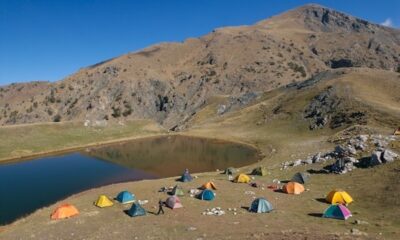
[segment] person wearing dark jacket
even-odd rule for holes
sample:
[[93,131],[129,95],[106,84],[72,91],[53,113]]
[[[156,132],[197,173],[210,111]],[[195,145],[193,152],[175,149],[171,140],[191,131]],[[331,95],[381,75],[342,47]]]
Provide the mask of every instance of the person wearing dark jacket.
[[158,211],[156,215],[159,215],[160,213],[164,214],[164,212],[163,207],[164,203],[160,198],[159,203],[159,207]]

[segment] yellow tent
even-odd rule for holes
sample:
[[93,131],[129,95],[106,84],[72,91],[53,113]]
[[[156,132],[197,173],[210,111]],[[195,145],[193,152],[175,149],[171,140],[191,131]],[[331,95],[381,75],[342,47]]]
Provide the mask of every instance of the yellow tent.
[[234,180],[234,182],[239,183],[249,183],[251,180],[249,176],[245,174],[239,174]]
[[346,192],[342,190],[332,190],[328,195],[327,194],[326,201],[332,204],[338,204],[336,203],[344,204],[348,204],[354,201],[352,197]]
[[217,189],[214,183],[210,181],[211,182],[208,182],[202,185],[201,188],[201,189],[205,190],[203,189],[210,189],[211,191],[211,189],[215,190]]
[[95,201],[95,206],[102,208],[107,207],[113,206],[113,202],[106,196],[104,195],[100,195],[96,202]]

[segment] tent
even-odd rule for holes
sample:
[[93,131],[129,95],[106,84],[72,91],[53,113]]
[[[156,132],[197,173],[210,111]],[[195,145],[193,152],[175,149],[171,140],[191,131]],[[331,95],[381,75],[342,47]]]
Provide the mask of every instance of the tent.
[[80,214],[76,207],[70,204],[63,204],[56,208],[51,215],[51,219],[54,220],[62,219],[72,217]]
[[259,213],[267,213],[273,210],[272,204],[269,202],[264,198],[258,198],[253,201],[249,210],[252,212]]
[[253,168],[251,175],[255,175],[266,176],[267,174],[267,169],[264,167],[258,167],[254,169]]
[[299,194],[303,192],[305,190],[303,185],[299,183],[295,182],[289,182],[283,186],[283,190],[285,193],[292,194]]
[[211,189],[215,190],[217,189],[214,183],[210,181],[211,182],[208,182],[204,184],[199,188],[201,189]]
[[187,168],[184,173],[182,175],[180,179],[180,181],[185,182],[189,182],[193,180],[193,179],[188,170]]
[[171,208],[172,209],[181,208],[184,206],[181,203],[180,199],[176,196],[171,196],[169,197],[168,197],[165,203],[167,207]]
[[239,174],[234,180],[234,182],[239,183],[248,183],[252,180],[251,179],[248,175],[244,174]]
[[214,192],[208,189],[204,190],[200,193],[199,198],[202,200],[210,201],[214,200],[215,196]]
[[228,175],[232,175],[236,173],[237,172],[235,168],[231,167],[229,167],[225,169],[224,174]]
[[309,181],[310,175],[306,173],[301,173],[299,172],[297,173],[292,177],[291,182],[296,182],[302,184],[304,184]]
[[123,191],[121,192],[117,195],[116,200],[123,204],[131,203],[134,202],[135,198],[133,194],[131,192],[127,191]]
[[394,131],[393,135],[400,135],[400,126],[398,129]]
[[326,200],[327,202],[333,204],[338,204],[336,203],[343,204],[349,204],[354,201],[352,197],[346,192],[342,190],[333,190],[327,195]]
[[113,206],[113,202],[106,196],[104,195],[100,195],[95,203],[94,202],[95,206],[96,206],[101,208]]
[[184,196],[184,192],[182,188],[180,186],[176,185],[171,192],[172,195],[179,196]]
[[146,215],[146,211],[145,210],[140,204],[136,203],[134,203],[131,208],[127,211],[128,215],[130,215],[132,217],[142,216]]
[[327,218],[331,218],[345,220],[352,216],[352,215],[349,209],[345,206],[341,204],[337,204],[339,205],[333,205],[329,206],[325,211],[324,210],[323,217]]

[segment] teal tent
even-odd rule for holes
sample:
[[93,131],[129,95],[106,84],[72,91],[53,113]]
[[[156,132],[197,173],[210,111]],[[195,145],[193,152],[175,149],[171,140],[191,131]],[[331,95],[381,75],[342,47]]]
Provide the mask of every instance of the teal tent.
[[202,200],[210,201],[214,200],[215,196],[214,192],[208,189],[204,190],[203,190],[200,195],[199,198]]
[[116,200],[123,204],[131,203],[134,202],[135,197],[134,196],[133,194],[128,191],[123,191],[121,192],[117,195]]
[[180,181],[185,182],[189,182],[193,180],[193,179],[188,170],[187,168],[181,177],[180,180]]
[[129,210],[128,209],[128,214],[132,217],[142,216],[146,215],[146,211],[145,210],[140,204],[136,203],[135,202]]
[[251,212],[260,213],[267,213],[273,210],[272,204],[269,202],[264,198],[256,198],[252,203],[250,209]]
[[333,218],[338,219],[345,220],[352,216],[352,215],[349,209],[345,206],[341,204],[337,204],[339,205],[332,205],[326,209],[323,215],[323,217],[328,218]]

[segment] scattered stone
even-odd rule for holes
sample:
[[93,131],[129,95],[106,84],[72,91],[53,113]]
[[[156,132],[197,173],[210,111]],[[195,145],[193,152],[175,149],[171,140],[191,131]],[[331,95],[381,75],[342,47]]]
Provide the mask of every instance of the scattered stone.
[[144,205],[148,203],[150,201],[146,200],[138,200],[138,202],[140,205]]
[[255,195],[255,192],[251,191],[245,191],[245,194],[248,195]]
[[368,234],[359,230],[355,228],[352,228],[350,232],[351,232],[352,235],[359,236],[367,236]]
[[354,224],[359,225],[368,225],[369,223],[370,222],[360,220],[356,219],[358,220],[355,220]]
[[190,231],[194,231],[198,229],[194,227],[190,227],[186,230]]
[[312,164],[313,162],[314,161],[310,158],[306,158],[308,159],[302,161],[303,164]]
[[302,160],[299,159],[299,160],[294,161],[292,165],[293,167],[301,165],[302,161]]
[[203,212],[202,215],[207,215],[212,216],[210,215],[220,216],[225,214],[225,211],[221,210],[221,208],[219,207],[214,207],[216,208],[212,208],[211,210],[209,209],[205,209],[207,210]]

